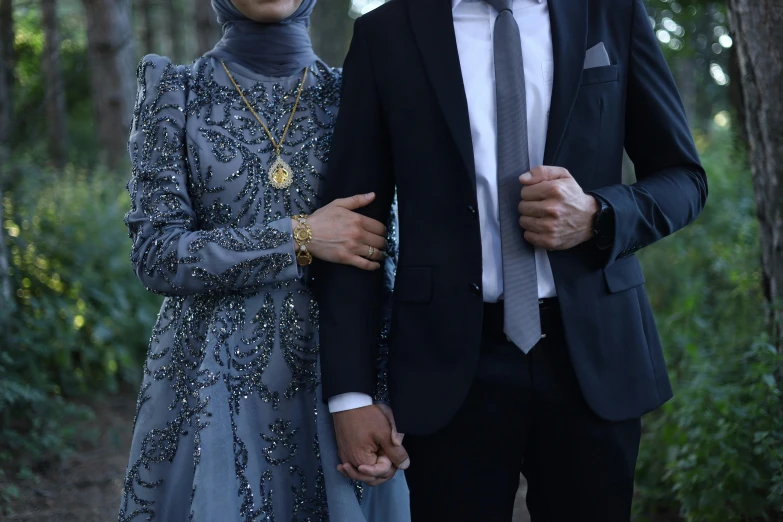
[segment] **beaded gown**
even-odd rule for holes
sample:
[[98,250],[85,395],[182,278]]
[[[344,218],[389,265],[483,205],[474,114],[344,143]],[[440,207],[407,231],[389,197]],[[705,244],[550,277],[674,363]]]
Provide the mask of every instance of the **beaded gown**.
[[[289,133],[280,152],[295,174],[288,189],[272,188],[267,176],[275,157],[274,148],[215,58],[202,58],[188,66],[176,66],[163,57],[145,56],[138,68],[139,89],[130,140],[132,175],[128,187],[133,205],[125,218],[133,242],[131,258],[138,277],[152,291],[165,296],[149,346],[136,414],[131,452],[118,522],[144,521],[179,522],[408,521],[408,491],[401,473],[380,488],[363,488],[346,480],[336,470],[338,460],[331,419],[320,396],[318,357],[318,307],[313,297],[311,268],[298,268],[289,216],[316,211],[316,195],[325,171],[339,100],[341,73],[318,62],[312,64]],[[267,78],[230,63],[229,68],[250,102],[278,140],[290,116],[302,77]],[[387,286],[390,290],[394,266],[394,255],[387,264]],[[379,395],[384,394],[383,360],[379,362]]]

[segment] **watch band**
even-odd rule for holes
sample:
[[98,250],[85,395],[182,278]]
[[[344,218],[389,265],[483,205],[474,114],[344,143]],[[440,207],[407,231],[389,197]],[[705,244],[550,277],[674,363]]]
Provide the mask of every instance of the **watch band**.
[[596,246],[601,250],[605,250],[611,247],[614,240],[614,211],[612,207],[608,205],[604,199],[595,195],[591,194],[599,204],[599,209],[594,217],[593,226],[594,238]]

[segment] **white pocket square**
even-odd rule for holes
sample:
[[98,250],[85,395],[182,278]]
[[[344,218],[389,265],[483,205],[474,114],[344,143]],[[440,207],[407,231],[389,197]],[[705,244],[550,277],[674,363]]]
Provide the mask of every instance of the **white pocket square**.
[[611,63],[605,46],[603,42],[601,42],[587,50],[584,63],[584,69],[594,68],[611,65]]

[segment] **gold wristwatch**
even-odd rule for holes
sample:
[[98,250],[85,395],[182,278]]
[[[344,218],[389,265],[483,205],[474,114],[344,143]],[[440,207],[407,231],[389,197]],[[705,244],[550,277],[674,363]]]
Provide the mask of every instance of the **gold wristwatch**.
[[305,214],[300,214],[292,217],[298,224],[293,231],[293,236],[298,248],[297,247],[296,258],[299,266],[307,266],[313,263],[313,257],[307,248],[307,245],[312,241],[313,235],[312,230],[307,223],[308,216]]

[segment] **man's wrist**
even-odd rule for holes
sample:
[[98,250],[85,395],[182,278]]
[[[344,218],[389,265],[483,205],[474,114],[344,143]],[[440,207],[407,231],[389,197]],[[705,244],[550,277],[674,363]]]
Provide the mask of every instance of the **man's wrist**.
[[354,409],[356,409],[372,405],[373,401],[372,397],[368,394],[356,392],[351,392],[342,394],[336,395],[328,399],[328,404],[329,410],[332,414]]
[[601,203],[595,196],[591,194],[587,194],[588,200],[589,217],[586,225],[589,231],[589,239],[595,238],[595,222],[597,214],[600,212],[601,207]]

